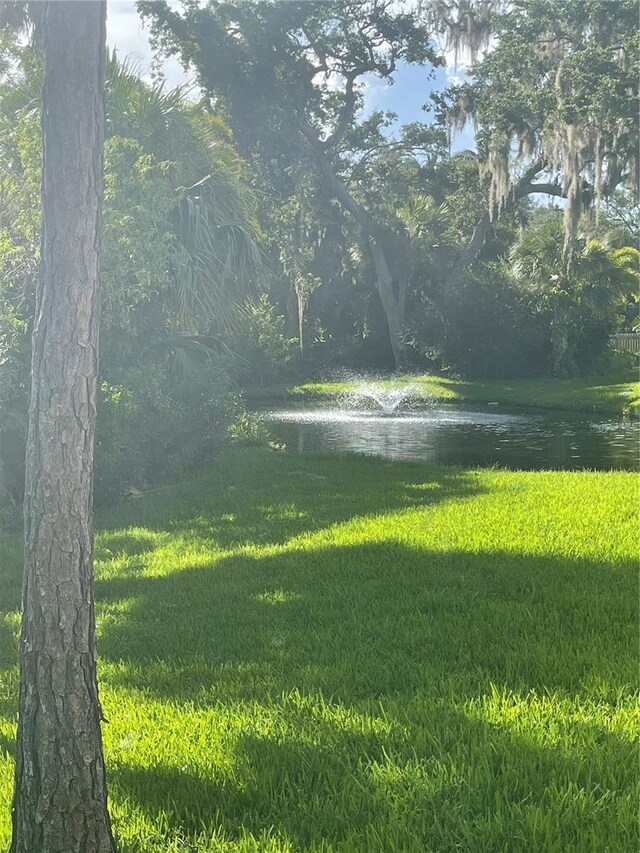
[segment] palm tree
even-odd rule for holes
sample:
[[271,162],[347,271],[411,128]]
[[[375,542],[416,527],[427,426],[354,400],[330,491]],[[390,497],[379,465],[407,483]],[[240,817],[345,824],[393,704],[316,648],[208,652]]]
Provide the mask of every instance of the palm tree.
[[570,256],[563,252],[565,237],[561,216],[557,215],[526,230],[511,251],[509,259],[513,278],[526,291],[531,294],[541,310],[550,313],[551,360],[550,373],[555,376],[564,377],[574,374],[577,368],[571,350],[571,329],[581,308],[601,318],[610,317],[623,297],[638,286],[638,251],[632,248],[612,249],[604,242],[578,235]]
[[242,177],[246,167],[233,146],[230,131],[221,118],[212,112],[207,103],[189,101],[182,86],[168,91],[161,83],[145,84],[127,62],[121,62],[113,52],[107,57],[106,78],[107,106],[107,135],[133,139],[159,163],[163,163],[174,194],[173,227],[179,251],[173,270],[173,284],[162,295],[172,314],[189,334],[214,327],[224,329],[231,325],[240,305],[266,273],[265,259],[260,246],[261,236],[256,213],[255,196]]
[[[110,164],[106,182],[122,180],[117,210],[108,191],[105,198],[103,224],[101,370],[106,380],[123,366],[146,360],[188,368],[224,345],[224,331],[242,315],[244,300],[266,276],[253,192],[244,179],[246,167],[235,151],[229,128],[206,104],[189,101],[181,89],[168,91],[158,84],[148,85],[112,54],[106,57],[107,159]],[[0,78],[0,366],[0,466],[11,483],[10,493],[19,502],[24,483],[23,452],[30,357],[30,334],[34,310],[40,240],[40,100],[42,85],[42,60],[39,52],[25,44],[11,59],[9,71]],[[131,184],[132,162],[109,160],[109,151],[119,146],[156,176],[148,184],[159,190],[164,206],[154,211],[155,198],[139,195],[134,202],[127,191]],[[124,211],[127,220],[115,237],[108,228]],[[126,239],[118,241],[127,228],[135,238],[131,255]]]
[[[171,194],[168,237],[175,249],[161,290],[155,295],[173,329],[179,329],[190,335],[228,328],[239,315],[239,307],[267,275],[254,194],[244,178],[246,167],[234,148],[231,132],[220,116],[214,114],[207,103],[188,100],[183,86],[168,91],[161,83],[145,84],[128,61],[119,61],[114,51],[106,56],[105,71],[106,109],[106,140],[130,140],[161,170]],[[37,157],[36,145],[42,73],[39,55],[25,46],[19,66],[0,85],[0,153],[4,162],[0,183],[3,212],[0,223],[14,230],[39,222],[35,211],[38,200]],[[136,292],[136,283],[114,273],[113,282],[126,291],[126,304],[131,307],[142,294]],[[39,239],[37,224],[26,251],[24,264],[36,268]],[[140,230],[144,225],[134,219],[130,227]],[[35,276],[31,276],[25,287],[31,292]],[[107,197],[104,217],[109,218],[109,201]],[[110,293],[105,291],[107,315]]]

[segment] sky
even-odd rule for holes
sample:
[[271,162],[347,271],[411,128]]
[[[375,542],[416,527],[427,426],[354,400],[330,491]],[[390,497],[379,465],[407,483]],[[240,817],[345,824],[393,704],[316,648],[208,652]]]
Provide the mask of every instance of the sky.
[[[438,68],[433,79],[428,79],[428,69],[405,65],[397,69],[393,86],[373,77],[367,82],[365,93],[365,115],[374,110],[390,110],[398,115],[398,125],[413,121],[429,121],[429,115],[422,110],[422,106],[429,101],[429,91],[443,89],[452,82],[457,82],[464,77],[465,66],[454,66],[452,60],[445,69]],[[135,65],[143,78],[149,79],[153,58],[148,38],[148,32],[143,26],[132,0],[107,0],[107,40],[110,47],[115,47],[120,58],[129,58]],[[185,73],[177,59],[171,59],[163,62],[162,67],[167,83],[171,87],[194,82],[194,73]],[[455,137],[453,149],[475,148],[472,134],[465,131]],[[180,5],[176,1],[170,5]]]
[[[134,0],[107,0],[107,42],[110,48],[116,48],[120,59],[130,58],[143,78],[150,79],[150,75],[153,57],[148,37],[148,30],[143,27],[140,17],[135,9]],[[172,88],[176,86],[193,80],[193,75],[185,74],[180,64],[174,59],[164,61],[162,67],[167,80],[167,84]]]

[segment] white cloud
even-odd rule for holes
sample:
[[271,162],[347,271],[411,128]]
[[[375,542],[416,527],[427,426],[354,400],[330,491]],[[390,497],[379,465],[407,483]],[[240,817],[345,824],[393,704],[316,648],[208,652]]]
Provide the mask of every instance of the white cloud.
[[479,51],[478,55],[473,58],[467,49],[461,48],[457,53],[451,48],[442,48],[442,54],[445,60],[445,72],[450,83],[454,85],[459,85],[467,81],[470,69],[474,63],[482,61],[495,47],[497,43],[496,39],[492,36],[487,45]]
[[466,81],[471,60],[464,50],[457,53],[452,49],[443,49],[442,54],[445,61],[445,65],[444,69],[448,82],[453,85],[460,85]]
[[377,109],[384,108],[381,103],[388,91],[389,87],[389,83],[371,74],[364,79],[363,86],[364,113],[367,114]]
[[326,84],[327,89],[332,92],[344,90],[345,84],[344,77],[338,73],[332,73],[328,75],[324,72],[318,72],[312,79],[313,84],[317,86],[324,84]]
[[[107,0],[107,43],[110,48],[116,48],[118,55],[121,59],[129,58],[142,78],[148,82],[151,78],[153,55],[149,41],[148,32],[144,27],[135,7],[133,0]],[[186,73],[177,59],[171,58],[162,62],[161,68],[170,88],[180,85],[192,85],[195,80],[195,72]],[[174,1],[171,5],[177,5]]]
[[468,71],[468,66],[454,66],[445,68],[448,83],[455,86],[460,86],[468,80],[467,69]]

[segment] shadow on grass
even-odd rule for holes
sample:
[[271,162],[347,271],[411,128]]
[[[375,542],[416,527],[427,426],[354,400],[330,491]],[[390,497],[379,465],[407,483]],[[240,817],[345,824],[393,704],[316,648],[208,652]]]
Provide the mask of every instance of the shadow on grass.
[[[11,615],[0,613],[0,720],[13,718],[17,712],[17,699],[18,683],[17,674],[18,642],[16,634],[16,621]],[[0,738],[0,747],[7,749],[6,743]]]
[[[10,546],[3,550],[5,541],[0,537],[0,623],[6,614],[19,609],[21,601],[22,585],[22,547],[17,545],[19,536],[11,539]],[[1,665],[2,645],[0,645],[0,669]]]
[[[463,469],[443,469],[351,457],[339,461],[310,456],[300,459],[253,449],[243,452],[235,451],[192,479],[165,489],[155,490],[148,496],[96,514],[96,561],[98,569],[101,562],[112,558],[150,555],[176,534],[188,541],[202,538],[208,545],[226,548],[241,544],[262,546],[282,543],[297,535],[360,516],[428,505],[450,498],[471,497],[481,492],[480,484]],[[0,584],[0,617],[19,609],[22,583],[22,555],[20,538],[0,539]]]
[[[296,850],[402,851],[636,851],[634,743],[630,732],[608,730],[607,716],[590,719],[589,701],[613,709],[636,679],[630,639],[634,624],[633,567],[499,553],[433,553],[392,542],[224,559],[212,567],[188,569],[166,577],[100,583],[101,601],[126,597],[135,603],[100,639],[107,684],[162,703],[169,715],[159,726],[173,738],[184,731],[186,760],[162,756],[162,732],[158,736],[157,766],[132,765],[121,755],[111,773],[113,798],[135,803],[153,826],[160,821],[203,850],[215,831],[227,838],[272,836]],[[200,738],[188,745],[190,726],[205,726],[214,747]],[[232,764],[213,759],[226,750]]]
[[[175,536],[210,547],[230,547],[239,543],[261,546],[286,542],[290,538],[359,516],[432,504],[450,498],[470,497],[480,492],[479,484],[462,469],[438,469],[353,458],[327,461],[320,457],[299,459],[255,449],[231,452],[195,478],[96,515],[96,564],[99,577],[101,563],[127,561],[126,569],[119,564],[115,571],[124,575],[115,581],[97,581],[98,609],[105,602],[116,602],[129,595],[141,595],[142,609],[152,621],[145,627],[138,622],[140,608],[134,607],[128,629],[118,635],[119,627],[104,634],[119,644],[117,655],[126,654],[125,645],[129,648],[131,664],[155,638],[156,629],[162,641],[155,651],[164,647],[165,629],[159,620],[189,624],[194,635],[182,637],[182,650],[188,658],[210,648],[206,640],[203,646],[195,635],[210,633],[203,607],[209,608],[211,597],[216,598],[214,574],[189,574],[185,585],[169,575],[164,590],[150,579],[136,578],[154,553]],[[0,692],[0,717],[14,717],[17,707],[17,697],[12,694],[8,673],[17,663],[16,625],[10,618],[19,610],[22,584],[21,544],[18,536],[0,540],[0,676],[5,675],[5,689]],[[195,620],[190,617],[191,603],[181,594],[171,602],[173,585],[185,595],[196,595],[201,581],[206,593],[194,605],[198,611]],[[245,623],[247,646],[250,650],[250,612],[238,615]],[[222,600],[223,607],[232,606],[228,593]],[[248,563],[245,572],[249,578],[254,564]],[[161,607],[154,601],[157,594],[164,601]],[[232,612],[223,615],[223,621],[234,618]],[[193,640],[196,645],[189,651],[188,644]],[[258,612],[264,606],[254,601]],[[229,638],[240,630],[236,625]]]
[[[294,457],[285,454],[248,450],[230,454],[192,481],[181,484],[98,516],[98,525],[103,531],[98,542],[97,559],[101,558],[110,541],[122,542],[123,537],[140,537],[133,545],[136,554],[146,550],[149,543],[143,528],[175,533],[185,537],[201,537],[222,548],[243,544],[280,544],[299,534],[314,531],[352,518],[429,505],[452,498],[472,497],[484,491],[480,481],[464,469],[444,468],[352,457],[326,459],[312,456]],[[122,531],[135,519],[138,531]]]
[[[346,545],[326,539],[314,549],[302,539],[283,548],[265,549],[350,519],[480,495],[480,482],[467,472],[354,460],[295,459],[254,454],[229,460],[200,479],[102,516],[99,558],[135,556],[136,566],[173,536],[203,543],[204,565],[183,564],[169,575],[106,574],[95,584],[99,606],[106,614],[98,644],[111,701],[132,704],[133,710],[105,708],[106,714],[154,741],[150,758],[114,748],[110,774],[114,800],[141,810],[153,823],[194,839],[221,827],[229,837],[274,831],[297,851],[311,845],[327,850],[577,850],[628,850],[635,804],[620,806],[634,779],[630,742],[597,720],[591,725],[572,718],[582,699],[614,706],[636,678],[633,656],[636,608],[635,566],[500,552],[428,551],[395,539]],[[16,572],[0,581],[10,596],[1,598],[6,613],[20,603]],[[259,546],[259,551],[218,557],[212,545],[228,547],[238,543]],[[207,754],[208,738],[230,752],[225,766]],[[196,724],[210,726],[197,746],[191,739]],[[491,706],[476,705],[497,690],[501,693]],[[169,849],[166,838],[144,852]],[[0,667],[14,667],[11,648]],[[553,733],[563,712],[566,732]]]
[[96,544],[96,559],[102,559],[109,556],[122,555],[128,557],[142,555],[157,548],[157,537],[152,532],[133,528],[135,529],[111,531],[98,536],[98,540]]
[[259,558],[242,555],[160,577],[125,578],[97,583],[100,602],[133,601],[126,613],[109,624],[99,642],[102,659],[127,662],[132,666],[119,677],[156,695],[193,702],[201,692],[206,701],[253,698],[298,688],[349,702],[451,686],[461,695],[473,695],[495,683],[519,690],[580,692],[586,689],[614,694],[619,683],[635,683],[635,672],[629,651],[629,633],[635,622],[635,584],[633,563],[609,568],[585,560],[557,559],[500,553],[430,552],[391,542],[289,551]]
[[279,737],[242,733],[234,745],[234,777],[199,769],[197,751],[189,765],[139,768],[121,764],[110,773],[112,798],[133,801],[154,826],[167,823],[186,843],[208,840],[215,832],[234,840],[242,833],[258,839],[268,834],[291,845],[292,850],[405,851],[449,850],[570,851],[602,850],[631,851],[638,849],[631,799],[623,812],[611,791],[633,773],[625,771],[615,779],[612,767],[630,768],[634,744],[607,733],[600,739],[601,756],[585,756],[537,744],[517,733],[468,717],[448,701],[432,707],[430,725],[435,735],[426,743],[412,740],[413,731],[397,727],[386,736],[340,731],[333,722],[314,720],[314,743],[296,739],[301,719],[279,710],[289,733]]

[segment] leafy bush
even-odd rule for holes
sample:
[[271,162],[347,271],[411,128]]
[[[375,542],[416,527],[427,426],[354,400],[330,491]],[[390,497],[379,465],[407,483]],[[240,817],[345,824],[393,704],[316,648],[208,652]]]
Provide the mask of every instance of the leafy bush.
[[[230,424],[238,419],[238,405],[227,363],[221,357],[212,355],[200,364],[192,364],[187,372],[177,373],[154,363],[122,369],[100,383],[95,453],[95,500],[98,505],[115,501],[132,490],[143,490],[195,465],[220,449],[228,438]],[[23,492],[26,412],[21,411],[3,423],[0,432],[0,528],[19,525]]]
[[229,426],[228,431],[228,436],[236,442],[241,442],[248,445],[265,445],[269,440],[270,436],[269,432],[260,417],[250,412],[245,409],[241,409]]
[[523,378],[541,376],[546,372],[549,354],[549,341],[546,321],[511,284],[501,264],[477,264],[453,292],[434,295],[433,300],[425,300],[421,310],[416,312],[408,336],[412,344],[416,366],[424,368],[428,359],[436,368],[452,370],[469,378]]
[[249,301],[244,314],[243,321],[233,337],[230,348],[238,355],[237,372],[243,382],[255,385],[263,385],[283,378],[291,369],[296,352],[295,340],[287,338],[285,332],[285,318],[277,312],[277,308],[264,293],[258,299]]
[[226,439],[227,429],[236,407],[230,375],[225,360],[213,355],[202,363],[191,365],[189,372],[177,374],[159,366],[150,364],[121,370],[118,375],[102,382],[98,415],[96,442],[96,498],[98,502],[111,501],[132,489],[144,489],[194,465],[220,448]]

